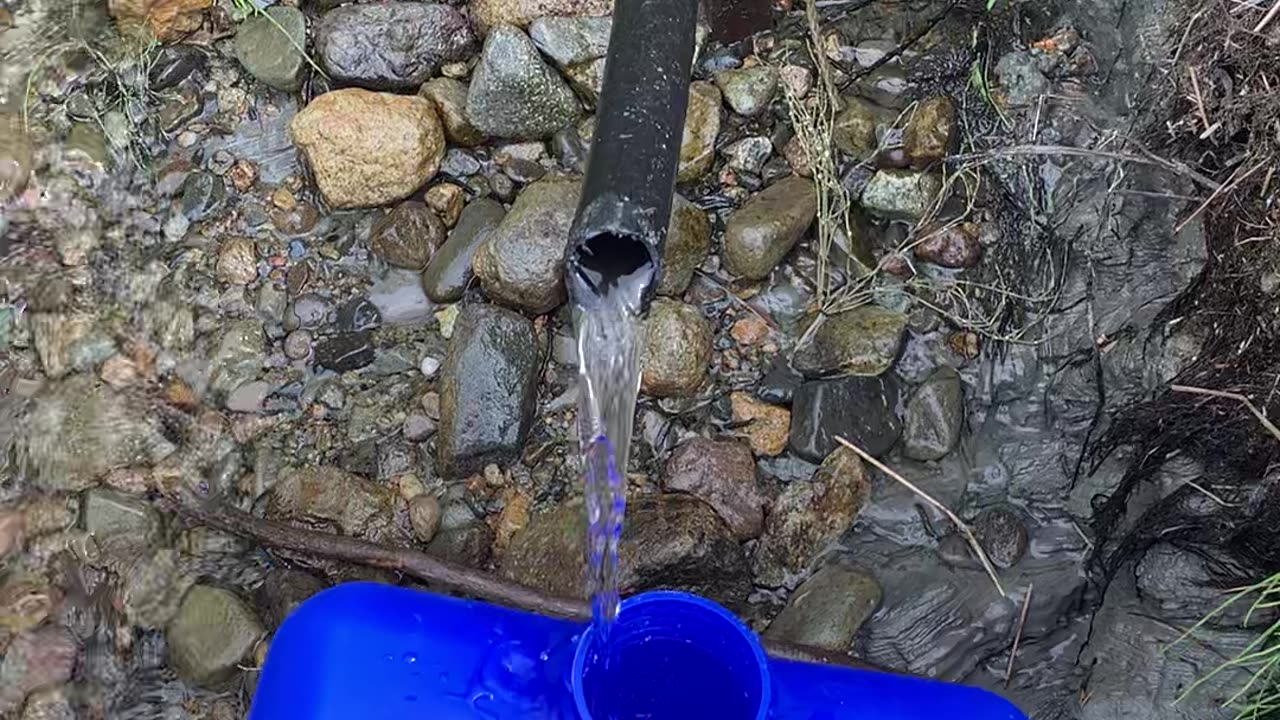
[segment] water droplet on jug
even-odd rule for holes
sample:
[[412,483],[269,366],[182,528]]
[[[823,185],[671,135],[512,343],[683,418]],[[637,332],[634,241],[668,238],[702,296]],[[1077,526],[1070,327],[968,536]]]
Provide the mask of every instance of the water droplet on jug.
[[416,695],[406,695],[404,699],[408,702],[414,702],[418,699]]
[[449,679],[448,673],[443,671],[439,673],[438,679],[442,683],[448,683]]
[[417,662],[418,658],[417,654],[410,652],[408,652],[403,655],[403,661],[408,664],[412,664]]
[[391,662],[389,661],[394,661],[394,655],[389,653],[385,655],[385,660]]

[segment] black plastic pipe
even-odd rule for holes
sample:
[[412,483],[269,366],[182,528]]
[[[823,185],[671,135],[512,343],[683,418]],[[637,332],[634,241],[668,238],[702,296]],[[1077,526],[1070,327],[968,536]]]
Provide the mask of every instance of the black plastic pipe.
[[669,220],[687,103],[697,16],[697,0],[616,0],[603,84],[581,200],[570,233],[566,264],[569,293],[574,302],[582,307],[611,292],[623,292],[637,313],[647,309],[661,278],[662,251]]

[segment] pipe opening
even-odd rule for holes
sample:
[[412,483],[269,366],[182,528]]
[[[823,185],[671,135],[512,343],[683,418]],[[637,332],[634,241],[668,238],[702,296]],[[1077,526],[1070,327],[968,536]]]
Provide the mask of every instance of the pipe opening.
[[574,660],[572,687],[579,715],[585,720],[707,720],[764,720],[770,703],[770,680],[767,662],[756,636],[730,613],[709,600],[679,592],[650,592],[626,600],[606,642],[600,642],[593,629],[588,628],[580,639]]
[[570,287],[579,303],[585,300],[581,293],[596,297],[610,296],[620,291],[629,299],[639,301],[648,295],[657,271],[657,262],[652,244],[636,236],[606,232],[588,237],[579,244],[568,262],[575,280]]

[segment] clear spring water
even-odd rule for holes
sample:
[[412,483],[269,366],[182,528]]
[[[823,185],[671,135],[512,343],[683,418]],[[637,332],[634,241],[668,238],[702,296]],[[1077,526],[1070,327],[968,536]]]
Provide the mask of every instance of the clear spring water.
[[606,299],[591,312],[583,312],[578,320],[578,347],[580,363],[579,429],[583,452],[583,465],[588,526],[588,582],[592,598],[593,620],[599,633],[607,633],[607,626],[616,616],[620,601],[618,586],[618,548],[625,509],[626,469],[639,377],[639,338],[642,326],[639,318],[623,305]]
[[626,470],[637,394],[639,387],[643,330],[641,297],[653,277],[653,268],[645,261],[621,272],[607,264],[618,256],[605,253],[592,256],[590,243],[583,248],[568,281],[575,304],[580,386],[578,419],[584,474],[584,490],[588,519],[588,585],[592,596],[593,622],[600,637],[607,637],[609,625],[616,617],[620,603],[618,583],[618,548],[625,510]]

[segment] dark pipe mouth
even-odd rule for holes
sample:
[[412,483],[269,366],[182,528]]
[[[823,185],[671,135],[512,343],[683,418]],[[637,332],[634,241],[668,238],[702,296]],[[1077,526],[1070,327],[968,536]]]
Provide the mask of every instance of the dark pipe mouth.
[[602,232],[587,237],[579,243],[569,257],[569,266],[573,279],[570,288],[578,304],[623,292],[628,299],[645,305],[655,289],[658,261],[653,244],[638,236],[611,232]]

